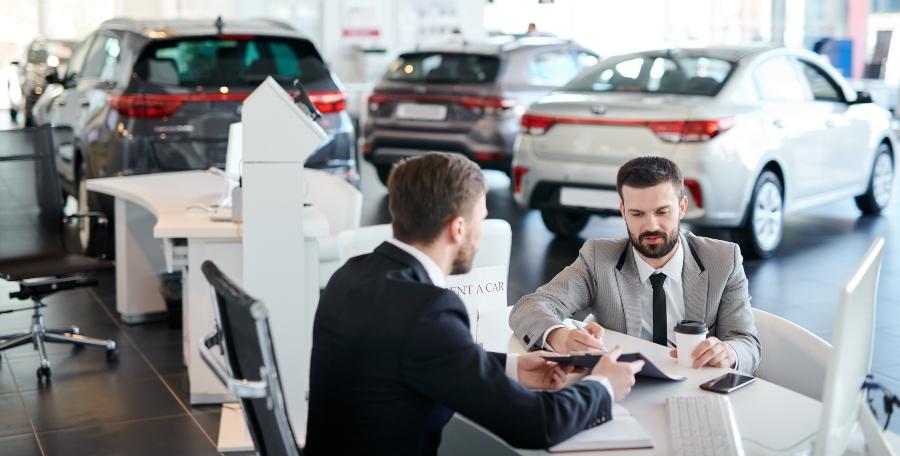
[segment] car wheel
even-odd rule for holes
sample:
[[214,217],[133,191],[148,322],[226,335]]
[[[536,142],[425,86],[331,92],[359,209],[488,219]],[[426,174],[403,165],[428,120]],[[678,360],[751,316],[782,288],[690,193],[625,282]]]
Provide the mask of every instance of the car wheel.
[[590,214],[586,213],[562,210],[541,210],[541,215],[544,223],[548,230],[560,237],[569,239],[578,237],[581,231],[586,225],[590,218]]
[[376,165],[375,167],[380,181],[386,186],[387,186],[390,173],[392,169],[392,165]]
[[893,191],[894,165],[888,145],[884,143],[881,143],[875,158],[866,193],[858,196],[855,199],[858,208],[866,215],[878,215],[889,203]]
[[[79,244],[85,255],[95,256],[99,254],[101,250],[99,235],[98,234],[97,219],[93,217],[79,218],[78,233],[78,238]],[[97,207],[86,187],[87,173],[87,166],[82,162],[78,169],[78,173],[76,177],[76,184],[77,212],[82,213],[98,210]]]
[[780,244],[783,234],[783,185],[777,176],[771,171],[764,171],[757,180],[745,217],[744,225],[737,229],[735,234],[744,256],[750,258],[769,258]]

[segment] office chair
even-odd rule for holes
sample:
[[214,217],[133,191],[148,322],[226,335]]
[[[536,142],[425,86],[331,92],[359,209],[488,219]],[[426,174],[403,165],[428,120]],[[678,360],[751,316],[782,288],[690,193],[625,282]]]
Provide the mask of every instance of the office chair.
[[[207,260],[202,265],[202,271],[211,286],[217,328],[200,342],[200,355],[214,373],[241,402],[243,414],[251,435],[257,454],[268,456],[300,456],[302,452],[296,443],[284,399],[265,306],[249,296],[225,276],[213,262]],[[227,362],[223,365],[211,351],[216,345]]]
[[[45,348],[45,342],[102,347],[106,349],[108,360],[113,360],[117,354],[116,342],[82,336],[77,326],[55,329],[46,327],[43,313],[45,297],[60,291],[97,285],[89,274],[114,267],[114,263],[102,259],[71,253],[65,248],[65,229],[70,220],[84,218],[96,218],[100,227],[106,226],[106,217],[99,213],[83,213],[64,218],[62,199],[55,162],[54,129],[48,126],[0,131],[0,279],[19,283],[19,291],[9,293],[10,298],[32,301],[32,305],[20,308],[0,310],[0,314],[29,310],[33,311],[31,329],[0,335],[0,351],[31,343],[40,355],[40,366],[37,370],[38,380],[49,380],[51,371]],[[72,130],[60,127],[59,132],[62,136]]]

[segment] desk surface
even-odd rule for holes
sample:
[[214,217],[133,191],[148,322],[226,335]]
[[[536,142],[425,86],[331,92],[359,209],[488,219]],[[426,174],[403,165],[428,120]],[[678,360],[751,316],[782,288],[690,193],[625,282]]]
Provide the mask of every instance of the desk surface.
[[[767,454],[776,449],[786,449],[813,437],[818,427],[821,410],[821,403],[805,396],[758,378],[754,383],[728,395],[732,403],[740,434],[747,454]],[[655,364],[670,373],[684,375],[687,379],[680,382],[656,382],[639,379],[629,396],[621,402],[646,429],[653,439],[654,448],[645,450],[582,452],[577,454],[602,456],[613,455],[670,454],[668,423],[665,408],[665,398],[675,396],[715,394],[698,389],[700,384],[730,371],[730,369],[709,368],[693,369],[680,367],[668,354],[668,349],[648,341],[607,330],[603,340],[607,346],[621,345],[624,352],[641,352]],[[525,352],[522,344],[513,337],[506,321],[509,310],[483,315],[478,325],[489,325],[497,331],[482,332],[482,343],[486,350],[504,352]],[[547,455],[547,451],[517,450],[521,455]]]
[[[226,187],[226,177],[206,171],[184,171],[93,179],[87,180],[87,188],[92,191],[103,193],[127,200],[144,207],[152,213],[157,220],[152,233],[155,238],[189,238],[236,239],[242,237],[241,224],[228,221],[215,221],[210,218],[210,214],[200,209],[188,209],[192,205],[212,205],[219,201]],[[320,211],[307,207],[307,213],[304,222],[304,232],[307,237],[320,237],[328,234],[328,223]]]
[[91,179],[87,181],[87,188],[92,191],[108,194],[143,206],[158,219],[153,232],[155,238],[193,237],[214,238],[237,238],[241,236],[240,224],[227,221],[212,221],[208,213],[198,209],[187,209],[191,204],[208,205],[216,203],[221,197],[225,189],[226,177],[205,171],[186,171]]

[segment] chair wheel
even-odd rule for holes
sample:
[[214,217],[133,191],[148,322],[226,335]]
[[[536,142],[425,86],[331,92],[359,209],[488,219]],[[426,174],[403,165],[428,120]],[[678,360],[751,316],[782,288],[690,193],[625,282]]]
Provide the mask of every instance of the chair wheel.
[[119,352],[118,348],[113,348],[111,349],[107,349],[106,354],[107,361],[113,361],[117,359],[119,354]]
[[50,367],[39,367],[36,372],[37,378],[39,382],[43,380],[50,381],[51,372]]

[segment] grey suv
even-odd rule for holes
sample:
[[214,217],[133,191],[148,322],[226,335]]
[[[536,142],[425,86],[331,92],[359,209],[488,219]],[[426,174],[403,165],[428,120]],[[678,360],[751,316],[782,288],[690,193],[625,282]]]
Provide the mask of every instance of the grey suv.
[[[76,136],[73,147],[60,147],[57,160],[64,192],[78,199],[79,210],[101,210],[112,216],[111,199],[85,191],[84,181],[89,178],[196,169],[224,166],[229,125],[240,120],[241,102],[268,76],[272,76],[290,92],[298,94],[294,80],[303,85],[313,103],[323,115],[319,122],[332,138],[309,158],[305,165],[342,176],[352,183],[358,184],[355,135],[349,115],[345,112],[346,98],[340,83],[324,62],[312,42],[287,25],[274,21],[258,20],[229,22],[188,20],[150,21],[115,19],[104,22],[74,53],[60,87],[46,92],[51,99],[38,102],[47,111],[38,116],[40,122],[72,126]],[[90,227],[83,227],[82,242],[87,249],[93,242]]]
[[374,164],[382,181],[386,182],[392,164],[402,158],[428,151],[444,151],[462,153],[485,168],[509,172],[515,137],[519,129],[519,118],[530,103],[568,82],[582,70],[599,62],[597,55],[574,42],[551,37],[525,37],[503,44],[457,45],[419,50],[402,54],[392,63],[368,100],[367,119],[363,128],[365,140],[362,147],[364,157]]

